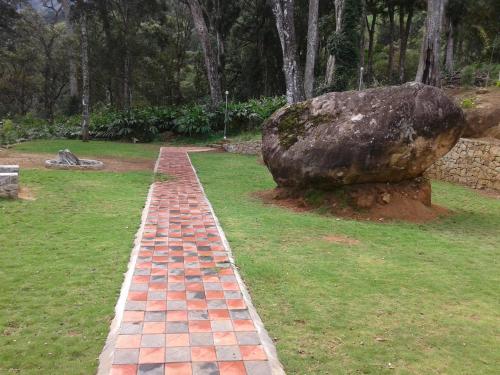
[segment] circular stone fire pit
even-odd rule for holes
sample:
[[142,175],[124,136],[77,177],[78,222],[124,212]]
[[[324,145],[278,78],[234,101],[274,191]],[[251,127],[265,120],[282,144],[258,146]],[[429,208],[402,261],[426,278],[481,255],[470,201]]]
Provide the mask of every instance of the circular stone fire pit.
[[60,150],[58,154],[58,159],[46,160],[45,163],[45,167],[50,169],[79,170],[100,170],[104,168],[104,163],[100,161],[96,160],[86,159],[80,159],[70,151],[66,149],[67,150]]

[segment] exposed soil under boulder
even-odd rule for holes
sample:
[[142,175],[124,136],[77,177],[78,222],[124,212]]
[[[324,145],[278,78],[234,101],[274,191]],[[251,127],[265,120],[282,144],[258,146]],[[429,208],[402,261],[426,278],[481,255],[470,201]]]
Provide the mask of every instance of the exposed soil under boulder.
[[411,180],[394,183],[373,183],[348,185],[328,191],[310,189],[306,190],[279,188],[257,193],[258,198],[269,204],[274,204],[294,211],[301,212],[316,210],[337,216],[363,220],[379,221],[392,220],[415,222],[426,222],[448,214],[448,210],[431,204],[431,189],[429,181],[423,177]]

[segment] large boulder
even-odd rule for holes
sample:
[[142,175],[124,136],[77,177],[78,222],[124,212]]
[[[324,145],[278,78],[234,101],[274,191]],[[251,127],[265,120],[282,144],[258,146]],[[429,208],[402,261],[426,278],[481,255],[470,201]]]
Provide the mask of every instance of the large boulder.
[[416,83],[353,92],[329,93],[307,101],[283,107],[271,116],[264,125],[262,151],[264,160],[279,187],[301,188],[313,187],[323,189],[345,185],[375,182],[399,182],[421,176],[424,171],[453,147],[461,135],[465,125],[463,112],[440,89]]

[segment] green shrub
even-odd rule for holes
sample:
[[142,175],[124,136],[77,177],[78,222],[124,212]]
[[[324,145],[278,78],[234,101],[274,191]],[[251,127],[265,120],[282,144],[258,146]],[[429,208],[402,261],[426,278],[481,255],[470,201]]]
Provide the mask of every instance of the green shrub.
[[475,82],[475,78],[476,70],[474,66],[470,65],[462,69],[460,79],[461,81],[461,85],[464,86],[468,87],[473,86]]
[[9,119],[4,119],[4,120],[0,122],[0,144],[8,144],[13,143],[18,139],[17,134],[13,121]]
[[473,98],[466,98],[462,100],[461,105],[462,108],[467,109],[474,108],[475,106],[475,99]]

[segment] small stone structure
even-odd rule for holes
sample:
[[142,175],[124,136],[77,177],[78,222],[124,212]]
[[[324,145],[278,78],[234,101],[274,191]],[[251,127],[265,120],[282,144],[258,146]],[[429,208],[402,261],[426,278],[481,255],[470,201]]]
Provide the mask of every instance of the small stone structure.
[[233,143],[227,143],[223,144],[223,147],[226,152],[242,154],[251,155],[260,155],[262,152],[262,140],[255,140],[253,141],[248,141]]
[[46,160],[45,164],[46,168],[55,169],[67,169],[90,170],[98,170],[103,169],[104,165],[101,161],[85,159],[80,159],[69,150],[67,149],[65,150],[60,150],[58,154],[58,159]]
[[472,139],[462,138],[449,153],[432,165],[427,172],[427,177],[458,183],[475,188],[482,189],[486,188],[500,190],[500,141],[493,139]]
[[0,165],[0,198],[12,198],[14,199],[18,197],[19,187],[19,165]]

